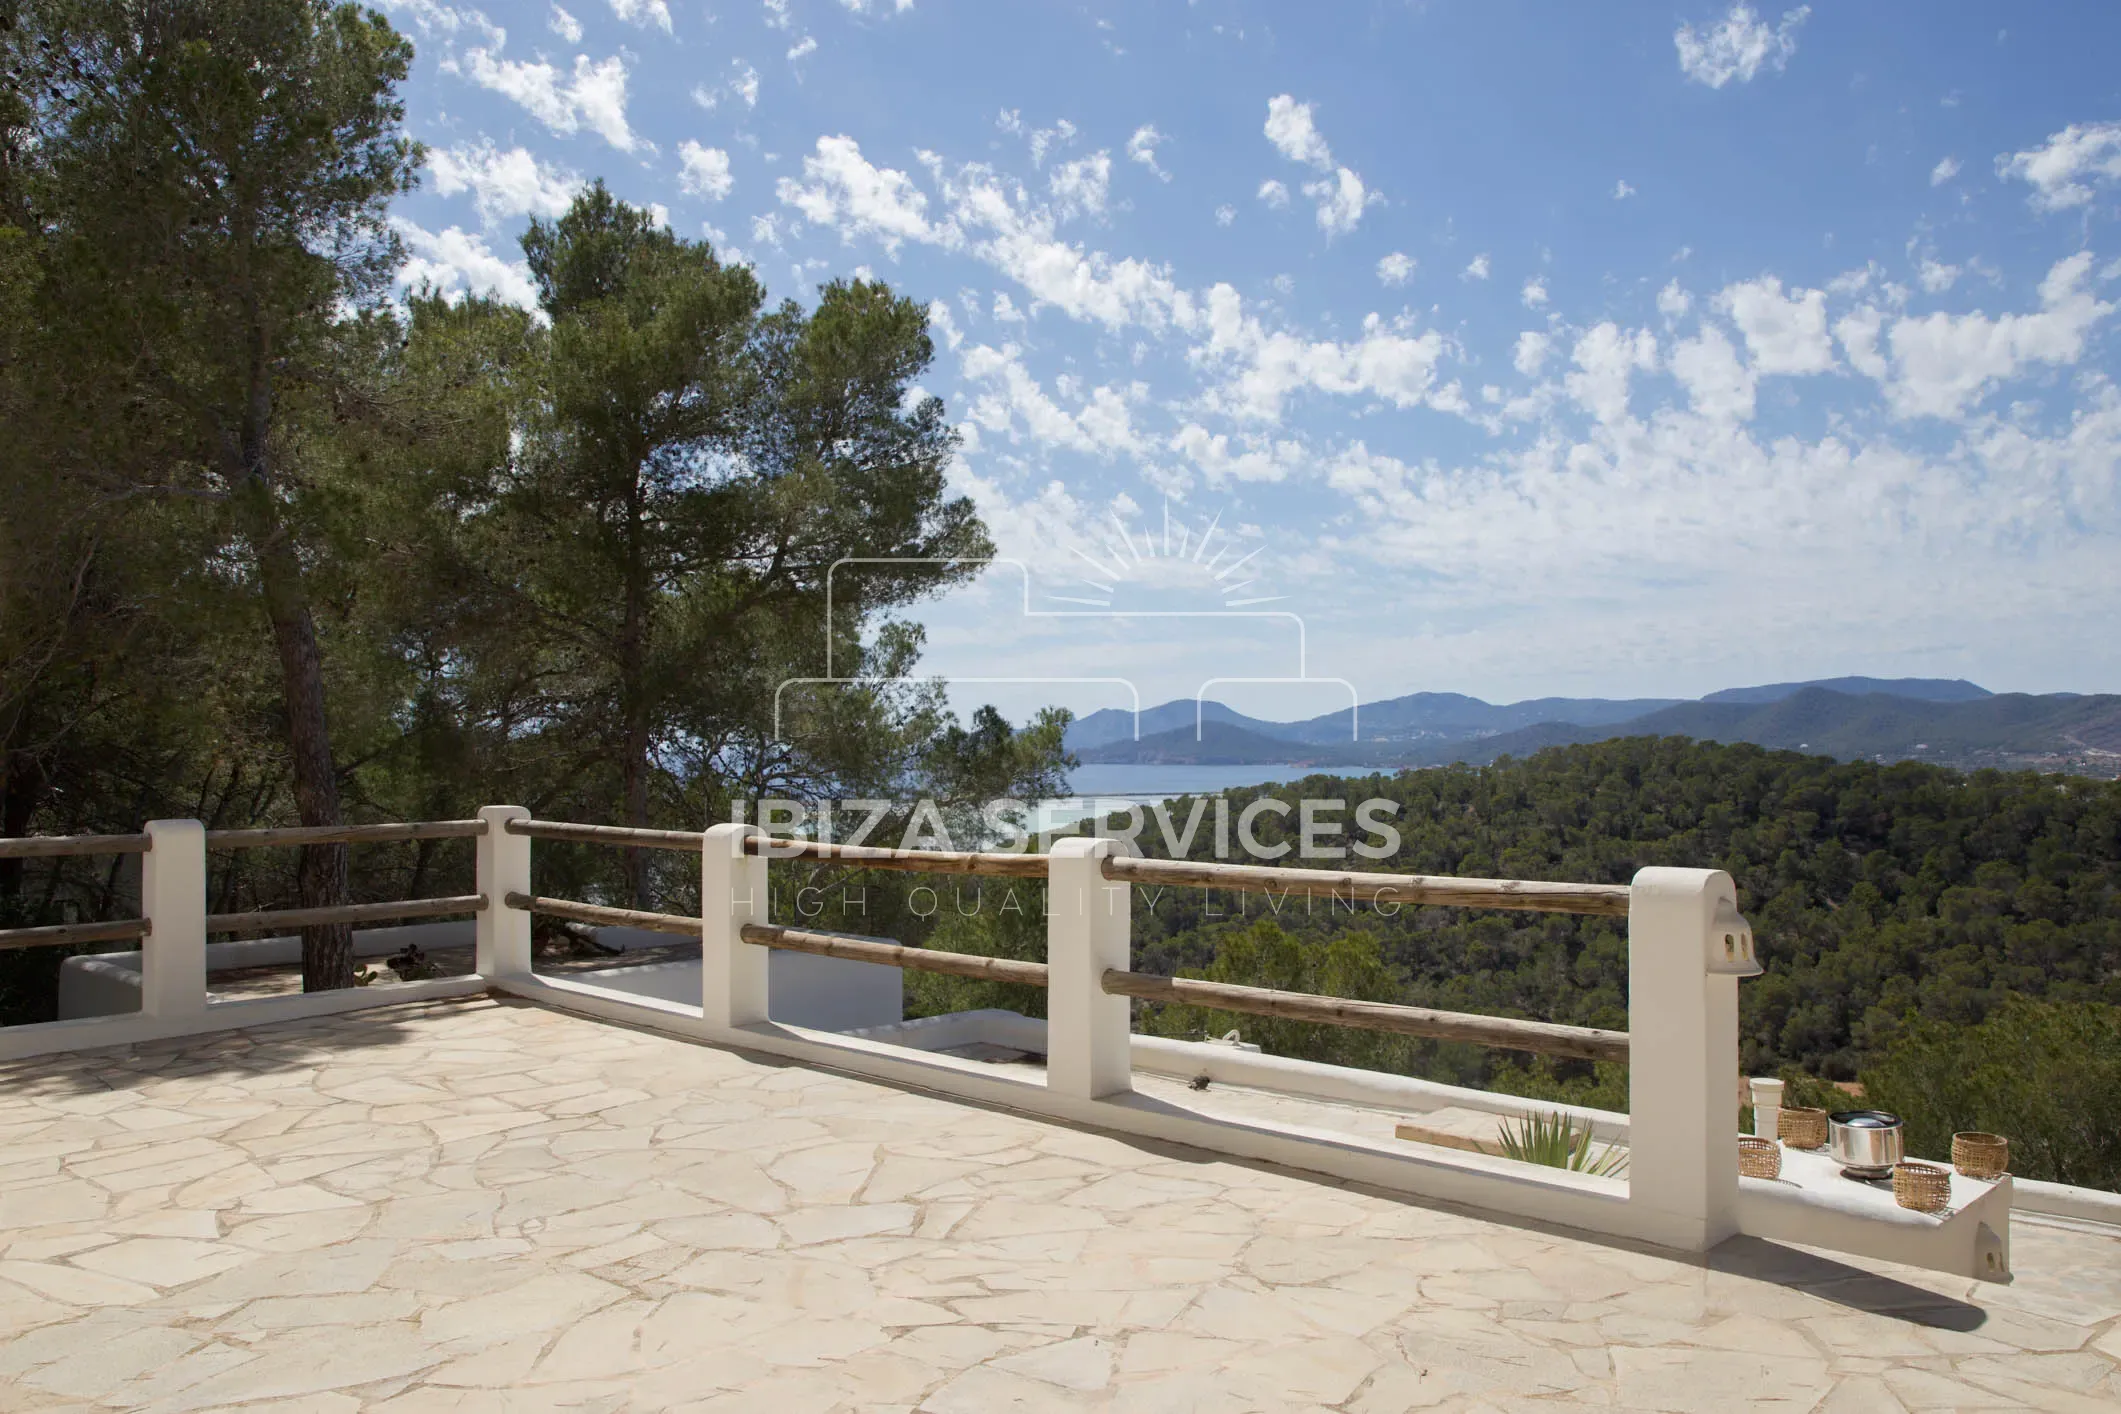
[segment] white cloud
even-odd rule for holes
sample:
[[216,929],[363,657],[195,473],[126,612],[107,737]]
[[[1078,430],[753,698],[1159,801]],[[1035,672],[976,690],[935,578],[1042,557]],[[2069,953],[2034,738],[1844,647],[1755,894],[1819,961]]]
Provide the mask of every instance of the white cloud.
[[1487,280],[1492,272],[1490,258],[1485,252],[1475,256],[1467,265],[1462,273],[1462,278],[1477,280]]
[[1198,423],[1186,423],[1168,442],[1168,449],[1186,457],[1213,486],[1231,481],[1267,483],[1284,481],[1304,461],[1305,449],[1296,441],[1212,434]]
[[548,23],[550,30],[564,42],[568,44],[580,43],[583,31],[579,21],[566,10],[555,4],[551,6]]
[[2024,180],[2033,187],[2030,203],[2037,209],[2053,211],[2084,205],[2092,199],[2092,182],[2121,179],[2121,122],[2083,125],[2073,124],[2050,136],[2042,146],[1997,158],[1997,170],[2000,177]]
[[1947,154],[1931,170],[1929,182],[1932,187],[1941,186],[1956,177],[1961,169],[1961,165],[1956,157]]
[[[804,158],[804,181],[783,177],[776,187],[778,198],[815,224],[840,230],[845,239],[871,235],[895,253],[905,241],[966,250],[1018,282],[1036,302],[1052,305],[1073,318],[1096,321],[1114,329],[1134,324],[1155,328],[1190,322],[1193,302],[1163,268],[1134,258],[1117,260],[1055,238],[1053,212],[1020,203],[1021,191],[1005,191],[988,168],[970,165],[955,182],[943,181],[948,217],[931,222],[928,199],[905,172],[871,165],[852,138],[820,137],[816,155]],[[940,178],[940,158],[930,163]]]
[[583,184],[579,178],[539,161],[522,146],[501,153],[488,139],[477,145],[464,144],[428,150],[428,165],[437,192],[445,197],[468,191],[473,195],[482,223],[489,226],[502,219],[523,216],[556,217],[565,211]]
[[950,305],[940,300],[934,300],[928,306],[927,317],[930,328],[940,333],[947,348],[954,351],[960,347],[964,336],[957,326]]
[[1328,171],[1333,165],[1329,147],[1313,122],[1311,104],[1296,102],[1289,93],[1270,98],[1264,134],[1286,158]]
[[1400,408],[1453,402],[1460,397],[1455,384],[1438,389],[1434,375],[1447,349],[1442,334],[1432,330],[1416,333],[1409,318],[1386,321],[1374,313],[1364,319],[1362,336],[1355,341],[1307,340],[1286,331],[1268,331],[1256,317],[1243,314],[1241,296],[1228,284],[1217,284],[1203,297],[1207,341],[1195,350],[1195,356],[1207,365],[1228,370],[1225,380],[1211,395],[1210,403],[1229,414],[1255,420],[1276,421],[1288,396],[1305,388],[1335,394],[1374,397]]
[[788,49],[785,56],[788,61],[800,61],[815,52],[819,46],[814,37],[806,35]]
[[1668,318],[1675,320],[1684,316],[1691,308],[1691,298],[1674,277],[1659,292],[1656,302],[1658,310]]
[[1226,204],[1217,207],[1214,214],[1217,225],[1223,227],[1227,227],[1233,224],[1237,213],[1233,206]]
[[1092,155],[1056,166],[1049,178],[1049,188],[1064,210],[1070,213],[1100,214],[1106,209],[1111,167],[1109,152],[1101,150]]
[[1699,31],[1683,22],[1673,36],[1681,70],[1688,79],[1719,90],[1734,78],[1742,83],[1751,81],[1764,66],[1780,73],[1796,50],[1796,31],[1808,16],[1809,6],[1802,6],[1784,13],[1779,27],[1771,30],[1752,8],[1742,3],[1734,5],[1717,25]]
[[[1998,385],[2032,365],[2070,365],[2080,360],[2090,330],[2114,311],[2114,304],[2098,300],[2089,283],[2093,255],[2085,250],[2055,264],[2039,287],[2040,311],[2027,314],[2005,314],[1992,319],[1978,310],[1958,316],[1943,312],[1891,319],[1886,337],[1891,363],[1875,351],[1876,332],[1886,317],[1870,306],[1836,325],[1856,367],[1884,380],[1888,400],[1899,417],[1956,417]],[[1856,352],[1868,340],[1863,359]]]
[[1533,277],[1525,280],[1521,289],[1521,301],[1527,309],[1535,309],[1545,306],[1549,301],[1549,294],[1544,277]]
[[858,143],[848,136],[818,138],[815,155],[803,158],[805,183],[789,177],[781,178],[775,187],[780,201],[797,209],[812,224],[837,228],[848,241],[861,234],[875,237],[894,255],[906,240],[949,243],[926,219],[928,199],[903,171],[877,168],[862,156]]
[[1634,372],[1654,370],[1657,363],[1657,338],[1647,329],[1624,332],[1616,324],[1606,320],[1580,335],[1570,356],[1577,369],[1564,377],[1564,385],[1571,398],[1603,424],[1614,427],[1627,420],[1631,378]]
[[1768,276],[1728,286],[1715,297],[1715,307],[1730,316],[1744,336],[1753,371],[1760,374],[1809,374],[1829,371],[1835,367],[1831,341],[1827,333],[1824,292],[1793,288],[1786,298],[1778,278]]
[[1290,199],[1287,187],[1281,181],[1270,179],[1263,182],[1257,191],[1257,198],[1272,208],[1282,209],[1287,207]]
[[764,15],[764,22],[768,28],[785,31],[791,27],[790,0],[762,0]]
[[1081,405],[1072,413],[1049,396],[1021,362],[1021,350],[1012,343],[998,350],[981,344],[964,350],[959,367],[966,382],[981,388],[968,407],[969,420],[984,430],[1016,442],[1027,438],[1043,445],[1101,456],[1140,451],[1141,443],[1131,421],[1130,402],[1145,395],[1146,389],[1139,383],[1127,388],[1101,386],[1076,399]]
[[611,10],[620,21],[644,27],[653,24],[667,34],[672,33],[672,16],[665,0],[608,0]]
[[719,202],[734,188],[728,153],[723,150],[705,146],[688,138],[679,147],[680,170],[679,185],[687,193]]
[[730,82],[730,86],[745,103],[747,107],[756,107],[760,89],[759,72],[740,58],[731,62],[737,72]]
[[1931,257],[1924,257],[1919,267],[1918,276],[1919,282],[1926,292],[1934,294],[1949,290],[1962,272],[1962,266],[1942,263]]
[[1384,256],[1377,262],[1376,271],[1378,279],[1387,286],[1404,286],[1413,275],[1417,262],[1403,253],[1395,251]]
[[1335,177],[1305,184],[1302,191],[1317,203],[1316,218],[1318,226],[1330,237],[1348,233],[1356,227],[1365,208],[1382,200],[1381,194],[1368,191],[1357,173],[1344,166],[1337,169]]
[[409,292],[425,286],[456,303],[468,293],[490,295],[523,308],[535,308],[538,298],[526,262],[509,262],[492,253],[481,236],[452,226],[436,234],[402,218],[393,217],[390,222],[410,254],[397,275],[398,285]]
[[991,316],[996,322],[1007,323],[1028,323],[1027,316],[1017,308],[1008,293],[997,291],[992,302]]
[[1167,182],[1171,180],[1171,174],[1159,165],[1156,154],[1157,146],[1168,139],[1151,124],[1144,124],[1133,133],[1126,146],[1127,156],[1134,162],[1144,166],[1162,180]]
[[473,82],[516,101],[558,135],[570,136],[584,127],[596,132],[615,148],[629,153],[644,144],[629,127],[625,114],[628,70],[618,55],[595,64],[586,56],[577,56],[571,80],[547,62],[512,61],[484,48],[473,48],[464,55],[458,70]]
[[1625,180],[1617,180],[1612,196],[1614,200],[1625,200],[1636,194],[1636,189]]
[[1537,331],[1524,331],[1517,338],[1513,356],[1513,365],[1519,373],[1527,377],[1537,377],[1551,350],[1551,340],[1548,334]]
[[1740,422],[1752,419],[1756,404],[1756,381],[1754,373],[1743,364],[1723,330],[1705,322],[1697,338],[1679,341],[1673,348],[1670,361],[1672,374],[1688,394],[1692,408],[1703,417],[1722,422]]
[[1049,150],[1056,145],[1065,145],[1072,142],[1078,131],[1073,123],[1064,118],[1057,120],[1051,128],[1034,129],[1028,136],[1028,145],[1034,166],[1041,166]]

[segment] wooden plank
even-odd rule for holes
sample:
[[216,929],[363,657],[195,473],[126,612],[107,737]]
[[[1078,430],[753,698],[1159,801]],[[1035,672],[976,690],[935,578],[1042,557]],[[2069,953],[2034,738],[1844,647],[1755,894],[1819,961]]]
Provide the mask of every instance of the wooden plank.
[[1303,897],[1337,897],[1355,904],[1433,905],[1626,917],[1629,909],[1629,886],[1346,872],[1114,856],[1103,861],[1104,877],[1116,881],[1184,887],[1220,888],[1251,892],[1288,894]]
[[479,820],[446,821],[334,826],[270,828],[208,831],[206,837],[208,850],[229,850],[262,847],[391,842],[475,837],[484,833],[486,822]]
[[740,934],[745,942],[772,948],[968,978],[1043,987],[1048,985],[1049,970],[1046,964],[904,946],[842,934],[752,924],[743,926]]
[[299,928],[323,924],[381,922],[481,912],[488,905],[485,894],[439,898],[206,916],[205,924],[208,934],[267,931],[283,928]]
[[83,923],[0,930],[0,950],[137,940],[147,936],[151,928],[146,920],[123,920],[115,922]]
[[1579,1059],[1626,1062],[1629,1049],[1627,1033],[1281,991],[1107,969],[1101,980],[1105,992],[1162,1002],[1476,1044]]
[[706,839],[703,832],[655,830],[535,820],[508,820],[504,827],[508,833],[539,839],[563,842],[597,843],[698,853]]
[[746,841],[748,853],[769,855],[773,859],[807,859],[829,864],[903,871],[951,873],[990,877],[1041,879],[1048,877],[1049,856],[1042,854],[983,853],[966,851],[922,851],[846,845],[779,837],[751,836]]
[[701,918],[587,904],[563,899],[530,896],[517,892],[509,892],[504,899],[506,906],[593,925],[628,927],[689,937],[696,941],[701,937],[703,922]]
[[151,836],[141,833],[125,835],[41,836],[0,838],[0,859],[58,857],[109,854],[145,853],[151,849]]

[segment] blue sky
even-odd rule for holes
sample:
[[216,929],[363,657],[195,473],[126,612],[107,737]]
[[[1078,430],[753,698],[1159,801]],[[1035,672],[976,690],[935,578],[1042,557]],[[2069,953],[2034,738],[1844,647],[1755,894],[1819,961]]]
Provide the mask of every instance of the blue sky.
[[978,500],[1009,565],[926,610],[929,669],[955,678],[1101,679],[1072,685],[960,683],[958,700],[1091,707],[1212,690],[1241,709],[1287,717],[1424,689],[1491,697],[1690,695],[1740,683],[1839,674],[1967,676],[1999,690],[2121,690],[2121,393],[2112,380],[2121,247],[2111,234],[2121,187],[2121,7],[1607,5],[952,4],[949,0],[595,0],[481,9],[394,0],[384,7],[419,46],[407,125],[434,153],[424,188],[399,206],[415,279],[527,297],[517,236],[591,176],[756,268],[776,299],[860,271],[930,303],[938,357],[924,383],[966,433],[954,484]]

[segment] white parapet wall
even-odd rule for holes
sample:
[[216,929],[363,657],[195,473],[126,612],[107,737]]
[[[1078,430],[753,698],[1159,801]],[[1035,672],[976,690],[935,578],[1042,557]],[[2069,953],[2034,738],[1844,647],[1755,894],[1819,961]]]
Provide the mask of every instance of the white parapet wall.
[[[796,1025],[829,1031],[845,1031],[890,1024],[903,1016],[903,975],[897,968],[777,951],[767,959],[775,1016]],[[62,962],[59,991],[59,1015],[62,1021],[138,1013],[141,1001],[141,952],[78,955]],[[357,959],[392,957],[412,944],[426,951],[471,948],[476,926],[468,920],[355,930],[352,938]],[[697,998],[700,988],[700,963],[692,958],[609,968],[596,975],[600,985],[628,994],[674,1000]],[[257,967],[294,967],[302,961],[300,937],[286,936],[206,944],[209,1000],[212,974]],[[599,946],[631,952],[668,947],[683,940],[637,928],[605,927],[591,929]]]
[[[363,930],[355,935],[358,956],[388,956],[412,941],[427,949],[474,943],[475,975],[290,996],[216,999],[206,985],[215,970],[297,961],[296,939],[205,945],[204,835],[194,821],[151,822],[143,953],[70,960],[69,1020],[0,1030],[0,1058],[110,1045],[495,988],[580,1014],[659,1029],[708,1044],[742,1047],[1061,1120],[1296,1167],[1423,1197],[1699,1253],[1741,1233],[2006,1281],[2013,1193],[2046,1190],[2080,1214],[2107,1214],[2103,1198],[2053,1185],[1953,1182],[1951,1211],[1934,1217],[1896,1208],[1890,1195],[1821,1170],[1822,1157],[1792,1154],[1778,1182],[1739,1179],[1737,1134],[1737,985],[1761,970],[1729,876],[1716,870],[1645,867],[1628,886],[1630,1114],[1620,1115],[1273,1057],[1227,1043],[1174,1041],[1129,1035],[1130,1004],[1106,979],[1131,968],[1131,887],[1106,877],[1112,840],[1059,841],[1047,861],[1047,1023],[993,1011],[905,1023],[899,969],[760,947],[743,939],[746,925],[767,921],[769,859],[746,843],[755,827],[717,824],[702,834],[700,960],[611,967],[571,977],[537,975],[531,953],[531,833],[507,830],[527,810],[488,806],[478,854],[478,922]],[[1137,1093],[1136,1071],[1213,1081],[1405,1114],[1451,1108],[1514,1116],[1562,1109],[1631,1154],[1626,1178],[1586,1174],[1288,1119],[1243,1117],[1163,1086]],[[985,1064],[946,1052],[976,1041],[1044,1054],[1044,1068]],[[667,945],[668,935],[604,929],[605,942],[625,948]]]
[[[61,963],[58,993],[58,1015],[62,1020],[127,1014],[141,1009],[142,952],[130,951],[71,956]],[[413,944],[425,951],[471,946],[473,923],[452,921],[356,930],[352,936],[357,960],[393,956]],[[204,948],[209,998],[212,974],[258,967],[291,967],[301,963],[301,939],[293,935],[207,943]]]

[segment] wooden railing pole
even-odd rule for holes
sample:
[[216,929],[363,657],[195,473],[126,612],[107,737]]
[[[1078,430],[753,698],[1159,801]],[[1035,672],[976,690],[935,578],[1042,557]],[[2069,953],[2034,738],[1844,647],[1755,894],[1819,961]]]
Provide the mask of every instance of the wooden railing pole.
[[482,977],[495,978],[529,975],[532,970],[531,913],[508,902],[511,894],[528,894],[531,889],[531,838],[508,831],[508,821],[530,819],[530,811],[520,806],[488,806],[479,811],[486,828],[476,842],[476,889],[489,901],[475,921],[475,969]]
[[149,932],[141,941],[141,1012],[161,1019],[203,1016],[207,1006],[206,901],[206,833],[202,823],[194,820],[157,820],[144,827],[151,844],[142,861],[142,905]]

